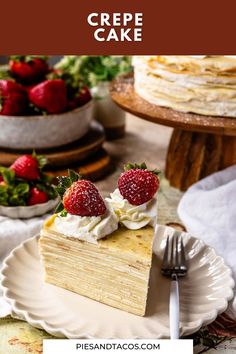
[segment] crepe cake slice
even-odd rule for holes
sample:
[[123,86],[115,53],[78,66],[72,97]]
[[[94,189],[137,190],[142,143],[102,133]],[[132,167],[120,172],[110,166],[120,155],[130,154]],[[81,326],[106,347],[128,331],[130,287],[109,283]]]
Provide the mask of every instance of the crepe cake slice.
[[[152,260],[152,247],[154,232],[152,221],[154,196],[159,186],[157,171],[148,171],[146,165],[129,164],[118,180],[118,192],[110,195],[116,195],[115,200],[111,199],[103,200],[95,186],[91,182],[84,180],[78,175],[71,171],[68,177],[59,177],[58,191],[62,199],[62,203],[57,211],[59,212],[46,221],[41,232],[39,246],[45,272],[45,280],[49,283],[72,291],[100,302],[131,313],[142,316],[145,314],[148,290],[149,276]],[[154,218],[157,213],[154,209]]]
[[151,267],[152,257],[153,227],[147,226],[139,230],[129,230],[124,227],[120,227],[107,237],[101,239],[95,244],[85,242],[73,237],[69,237],[57,231],[54,223],[56,214],[44,224],[40,239],[40,250],[45,272],[45,281],[55,285],[72,291],[100,302],[131,313],[142,316],[145,314],[146,305],[148,290],[149,274]]

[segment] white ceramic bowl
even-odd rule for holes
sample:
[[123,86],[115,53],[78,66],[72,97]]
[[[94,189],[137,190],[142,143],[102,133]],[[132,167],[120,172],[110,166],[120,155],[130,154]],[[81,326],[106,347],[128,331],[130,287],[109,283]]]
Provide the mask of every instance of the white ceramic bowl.
[[29,116],[6,116],[0,115],[0,147],[14,149],[40,149],[56,147],[68,144],[79,139],[87,133],[93,116],[93,99],[86,104],[71,111],[65,113],[53,115]]
[[59,198],[54,198],[56,199],[52,199],[45,203],[38,204],[31,206],[4,206],[0,205],[0,215],[10,217],[8,218],[17,219],[25,219],[43,215],[48,212],[55,208],[59,201]]

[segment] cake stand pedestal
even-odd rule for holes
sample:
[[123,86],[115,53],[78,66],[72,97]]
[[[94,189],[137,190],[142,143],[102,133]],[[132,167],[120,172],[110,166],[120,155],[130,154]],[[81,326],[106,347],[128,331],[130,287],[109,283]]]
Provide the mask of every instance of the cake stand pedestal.
[[185,190],[194,183],[206,176],[236,163],[236,118],[218,117],[214,117],[176,111],[175,110],[151,104],[143,99],[135,92],[133,82],[133,76],[121,76],[111,84],[111,96],[115,103],[126,111],[134,115],[151,122],[164,125],[169,126],[174,128],[169,145],[166,161],[165,174],[171,185],[181,190]]

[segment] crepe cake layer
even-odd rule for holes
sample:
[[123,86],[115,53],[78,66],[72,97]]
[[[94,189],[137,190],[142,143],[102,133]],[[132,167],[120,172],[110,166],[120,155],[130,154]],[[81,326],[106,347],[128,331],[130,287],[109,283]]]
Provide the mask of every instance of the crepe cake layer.
[[218,56],[142,56],[135,57],[133,62],[135,79],[135,89],[138,94],[150,103],[171,108],[176,110],[214,116],[221,116],[236,117],[236,57]]
[[69,237],[57,232],[54,222],[55,216],[53,216],[44,224],[39,242],[41,255],[45,271],[45,281],[55,285],[72,291],[95,300],[122,310],[138,315],[143,316],[145,312],[148,290],[149,274],[151,266],[152,254],[152,245],[154,233],[153,228],[148,226],[138,230],[131,230],[121,227],[110,235],[100,240],[95,244],[84,242],[72,237]]

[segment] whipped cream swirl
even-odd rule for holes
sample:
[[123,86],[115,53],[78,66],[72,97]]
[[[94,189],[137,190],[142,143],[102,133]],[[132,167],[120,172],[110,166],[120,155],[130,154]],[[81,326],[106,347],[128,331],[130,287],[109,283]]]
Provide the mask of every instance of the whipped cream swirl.
[[105,202],[107,209],[105,214],[101,216],[91,216],[93,217],[73,215],[68,213],[67,216],[63,217],[58,214],[55,220],[55,226],[58,232],[60,232],[67,236],[77,238],[80,240],[96,244],[98,240],[110,234],[115,231],[118,227],[118,218],[109,204]]
[[110,198],[106,198],[107,203],[111,204],[112,208],[122,224],[129,229],[136,230],[141,228],[147,225],[155,226],[157,219],[157,200],[155,196],[149,201],[141,205],[137,206],[131,205],[127,200],[123,198],[118,189],[117,189],[112,193],[110,194]]

